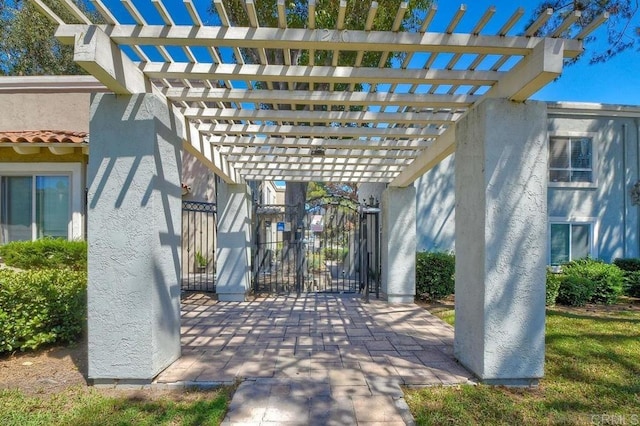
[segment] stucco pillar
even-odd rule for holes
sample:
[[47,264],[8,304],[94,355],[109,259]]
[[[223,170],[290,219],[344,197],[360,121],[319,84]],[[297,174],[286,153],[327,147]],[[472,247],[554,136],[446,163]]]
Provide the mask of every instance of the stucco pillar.
[[374,201],[381,201],[383,192],[386,188],[386,183],[369,183],[365,182],[359,184],[357,191],[358,197],[358,201],[368,203],[373,196]]
[[220,301],[244,301],[250,288],[251,278],[251,199],[249,187],[245,184],[230,184],[220,183],[218,187],[217,208],[218,213],[217,218],[216,277],[216,292]]
[[383,192],[381,204],[382,228],[381,259],[382,265],[381,290],[385,299],[392,303],[413,303],[415,294],[415,268],[416,246],[416,193],[414,185],[405,188],[389,187]]
[[149,94],[130,96],[98,94],[92,98],[90,127],[91,149],[88,165],[88,276],[88,375],[96,384],[115,381],[148,382],[180,356],[180,250],[181,234],[180,139],[177,135],[175,119],[165,101]]
[[456,211],[455,224],[456,234],[455,335],[454,352],[459,361],[484,381],[491,384],[530,385],[543,376],[545,320],[545,274],[547,234],[547,155],[546,104],[539,102],[515,103],[500,99],[488,99],[473,107],[456,126],[457,145],[455,167]]

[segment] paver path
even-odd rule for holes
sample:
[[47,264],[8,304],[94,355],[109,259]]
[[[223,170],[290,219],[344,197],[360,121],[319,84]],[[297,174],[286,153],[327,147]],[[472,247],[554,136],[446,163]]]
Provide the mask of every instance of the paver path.
[[182,332],[183,356],[155,379],[157,384],[202,386],[244,380],[236,391],[224,424],[411,424],[412,420],[399,385],[428,385],[466,383],[473,377],[452,358],[453,328],[417,305],[394,304],[373,300],[368,304],[363,303],[359,295],[309,294],[299,296],[279,296],[259,298],[249,302],[216,302],[203,295],[193,296],[183,301]]

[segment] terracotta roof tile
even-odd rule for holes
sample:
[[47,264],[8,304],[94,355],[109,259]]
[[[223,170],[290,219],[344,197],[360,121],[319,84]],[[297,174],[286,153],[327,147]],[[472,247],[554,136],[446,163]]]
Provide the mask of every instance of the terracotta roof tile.
[[8,143],[72,143],[79,144],[88,142],[88,132],[77,132],[61,130],[36,130],[34,131],[0,131],[0,142]]

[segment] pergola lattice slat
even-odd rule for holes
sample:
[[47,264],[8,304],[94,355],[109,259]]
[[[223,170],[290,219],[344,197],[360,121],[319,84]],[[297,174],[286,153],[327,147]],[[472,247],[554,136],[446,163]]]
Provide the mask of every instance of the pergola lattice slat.
[[427,108],[467,107],[479,100],[481,96],[467,95],[445,95],[435,94],[429,95],[425,94],[418,96],[407,94],[402,94],[383,92],[368,93],[343,91],[329,92],[318,91],[314,92],[299,90],[292,91],[274,90],[256,90],[208,88],[183,88],[174,87],[163,89],[163,93],[170,99],[174,101],[185,101],[189,102],[206,101],[212,102],[222,99],[229,102],[293,103],[303,105],[339,105],[346,106],[369,105],[379,105],[383,106],[398,105]]
[[[159,20],[142,7],[123,1],[128,17],[99,0],[93,0],[107,24],[89,25],[85,15],[75,17],[77,23],[65,23],[40,0],[31,0],[58,25],[56,37],[75,46],[75,60],[114,92],[123,94],[152,93],[167,98],[185,124],[184,147],[229,183],[244,179],[315,180],[388,182],[395,186],[406,186],[455,150],[454,125],[473,105],[485,98],[498,97],[521,102],[561,73],[564,59],[577,57],[583,49],[581,40],[606,20],[605,15],[571,38],[534,38],[535,31],[554,15],[549,9],[519,35],[512,34],[526,11],[518,7],[492,35],[485,32],[497,15],[496,8],[490,7],[468,28],[463,28],[466,7],[462,7],[450,17],[444,33],[427,31],[438,13],[435,4],[427,10],[421,27],[414,32],[400,29],[407,5],[400,5],[390,31],[375,31],[374,20],[378,12],[377,4],[372,2],[363,28],[347,28],[347,3],[341,4],[331,28],[320,28],[316,13],[324,13],[313,0],[308,3],[307,29],[287,27],[287,3],[278,1],[274,10],[275,27],[264,26],[253,0],[245,0],[247,27],[234,25],[222,0],[213,2],[220,19],[220,26],[207,26],[191,0],[182,3],[191,25],[181,25],[162,0],[153,0],[153,9],[165,25],[148,25]],[[366,51],[378,53],[375,65],[363,66]],[[577,18],[571,15],[554,31],[557,36]],[[405,54],[402,61],[386,61],[392,52]],[[352,63],[344,64],[344,52],[354,52]],[[309,60],[305,64],[295,61],[303,52]],[[138,25],[119,24],[133,19]],[[136,57],[129,57],[125,51],[133,51]],[[155,48],[158,54],[152,55],[148,48]],[[385,166],[384,171],[371,169]]]
[[[325,138],[366,138],[377,137],[390,139],[382,141],[376,143],[390,142],[402,140],[410,144],[414,139],[423,138],[432,138],[439,135],[443,132],[434,128],[424,127],[409,128],[369,127],[321,126],[264,125],[244,124],[210,124],[201,124],[197,126],[199,131],[204,134],[227,136],[260,135],[279,136],[285,135],[285,138],[297,137],[302,138],[309,138],[312,134],[317,136],[314,140],[314,144],[321,140],[331,144],[331,139]],[[305,144],[304,139],[298,139],[297,144]]]

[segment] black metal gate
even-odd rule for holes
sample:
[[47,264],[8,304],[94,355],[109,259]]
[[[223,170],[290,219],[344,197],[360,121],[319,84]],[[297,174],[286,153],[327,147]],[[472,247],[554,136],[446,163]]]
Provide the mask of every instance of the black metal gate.
[[[256,239],[253,266],[253,290],[258,293],[355,292],[377,287],[379,265],[379,243],[366,242],[378,231],[367,231],[373,228],[373,223],[366,227],[368,222],[361,206],[350,199],[339,197],[326,197],[307,201],[304,210],[301,206],[271,205],[257,205],[256,210],[255,233]],[[369,288],[366,283],[373,283]]]
[[216,205],[212,203],[189,201],[183,201],[182,206],[182,266],[181,287],[182,291],[194,291],[215,292],[215,277],[216,225]]

